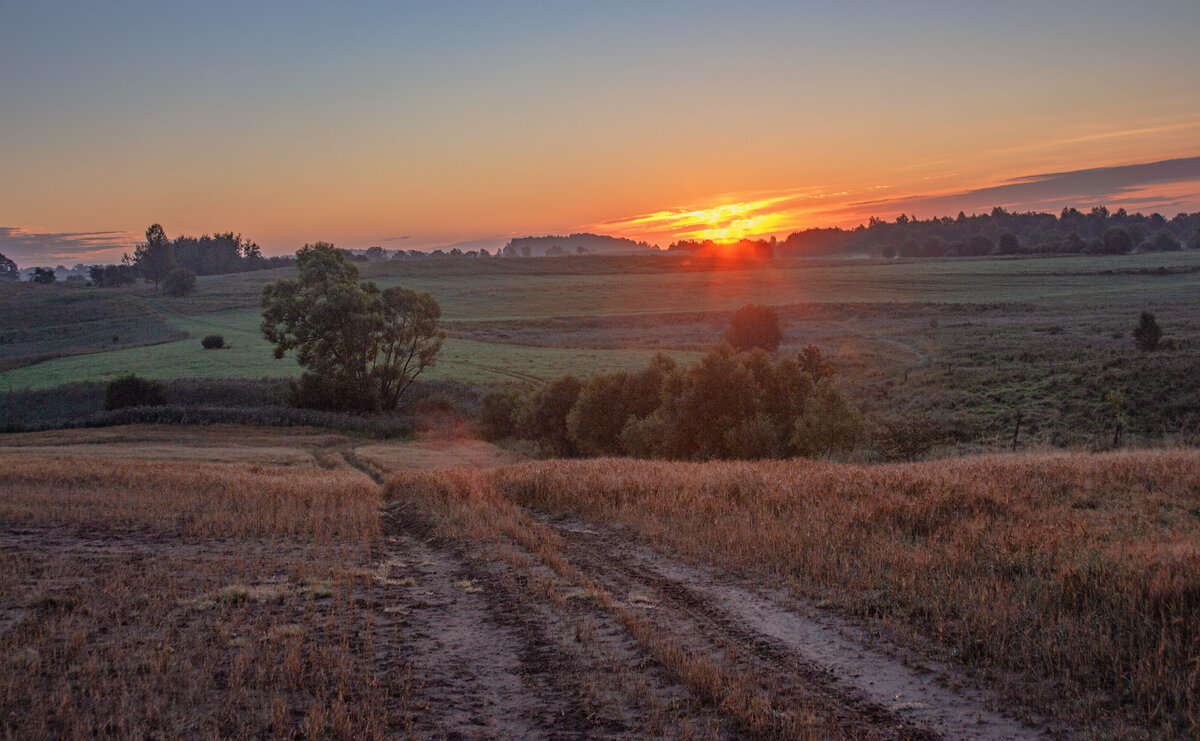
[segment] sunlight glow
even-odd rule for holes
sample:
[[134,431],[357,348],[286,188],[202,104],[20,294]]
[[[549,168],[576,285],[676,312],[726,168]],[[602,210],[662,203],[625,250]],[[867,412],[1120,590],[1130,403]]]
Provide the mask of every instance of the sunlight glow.
[[627,235],[642,235],[649,239],[668,240],[709,240],[724,242],[803,228],[804,221],[795,210],[796,202],[812,195],[788,194],[774,197],[702,207],[668,209],[603,223],[589,227],[603,232]]

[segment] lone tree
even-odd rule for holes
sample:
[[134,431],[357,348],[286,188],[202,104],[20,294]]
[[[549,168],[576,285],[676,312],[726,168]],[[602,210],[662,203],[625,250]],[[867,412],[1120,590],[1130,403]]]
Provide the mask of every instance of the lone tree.
[[1142,311],[1138,325],[1133,332],[1133,337],[1138,348],[1147,352],[1155,350],[1158,346],[1162,336],[1162,331],[1158,324],[1154,315],[1148,311]]
[[133,258],[133,262],[137,270],[147,281],[152,282],[157,286],[168,277],[169,273],[176,267],[174,251],[174,244],[168,239],[162,226],[156,223],[146,229],[146,241],[136,247]]
[[735,312],[730,318],[730,324],[721,338],[735,350],[745,350],[753,348],[759,348],[769,351],[775,351],[781,342],[782,334],[779,317],[774,309],[753,304],[748,304]]
[[440,308],[432,296],[398,287],[380,289],[372,282],[358,282],[358,268],[349,262],[343,252],[323,241],[297,251],[298,280],[283,279],[264,285],[262,332],[275,346],[275,358],[282,358],[289,350],[295,350],[299,364],[306,370],[295,390],[301,405],[327,409],[394,410],[406,389],[423,370],[433,363],[445,336],[438,328]]

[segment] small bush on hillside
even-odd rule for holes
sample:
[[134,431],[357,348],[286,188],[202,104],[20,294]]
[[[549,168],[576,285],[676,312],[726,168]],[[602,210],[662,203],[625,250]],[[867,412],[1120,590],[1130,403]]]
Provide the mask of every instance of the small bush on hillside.
[[937,426],[929,419],[925,417],[887,419],[879,424],[873,436],[873,445],[876,453],[886,461],[913,461],[923,458],[929,454],[939,437]]
[[495,441],[517,436],[519,421],[522,413],[523,395],[515,390],[488,391],[480,401],[479,418],[482,435],[486,440]]
[[191,270],[184,268],[177,268],[170,271],[164,280],[163,287],[168,294],[175,296],[183,296],[193,291],[196,284],[196,274]]
[[104,403],[105,409],[110,411],[129,407],[148,406],[159,406],[166,403],[165,390],[162,384],[155,381],[140,378],[132,373],[113,380],[106,386]]
[[773,351],[777,349],[782,339],[782,330],[777,312],[772,308],[749,304],[736,311],[730,318],[730,324],[722,336],[723,341],[736,350],[744,350],[752,348],[758,348],[768,351]]
[[582,388],[581,382],[573,376],[567,374],[532,393],[518,423],[518,428],[523,436],[543,444],[549,453],[558,457],[568,457],[575,454],[576,446],[567,426],[567,417],[579,396]]
[[208,335],[202,339],[202,347],[205,349],[219,349],[224,348],[225,342],[222,335]]
[[626,396],[630,377],[626,373],[594,374],[583,386],[576,401],[567,416],[567,428],[582,454],[593,456],[620,455],[619,435],[627,422],[629,405]]
[[1148,311],[1143,311],[1140,316],[1138,325],[1133,332],[1133,337],[1138,348],[1143,351],[1149,352],[1158,348],[1163,333],[1156,320],[1155,315]]
[[452,414],[457,414],[461,412],[459,406],[451,396],[443,391],[434,390],[418,398],[413,404],[412,408],[414,414],[421,416]]

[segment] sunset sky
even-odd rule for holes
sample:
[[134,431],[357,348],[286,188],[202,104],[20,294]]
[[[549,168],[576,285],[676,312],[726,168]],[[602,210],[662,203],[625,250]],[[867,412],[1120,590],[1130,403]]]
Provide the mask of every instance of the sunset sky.
[[1167,214],[1200,209],[1200,1],[1125,2],[563,2],[281,3],[46,2],[0,0],[0,251],[25,265],[115,261],[156,221],[171,235],[234,230],[257,241],[268,254],[290,253],[306,242],[327,240],[344,247],[424,248],[459,243],[496,247],[512,236],[591,230],[666,244],[680,237],[782,236],[808,226],[855,225],[872,216],[957,214],[1003,206],[1025,210],[1104,204]]

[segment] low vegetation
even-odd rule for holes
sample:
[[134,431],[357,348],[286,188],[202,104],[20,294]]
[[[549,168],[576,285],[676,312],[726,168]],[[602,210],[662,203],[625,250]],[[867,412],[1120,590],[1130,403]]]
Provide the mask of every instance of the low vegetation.
[[112,381],[105,388],[104,406],[107,411],[111,411],[133,407],[146,407],[161,406],[166,403],[165,389],[162,384],[156,381],[140,378],[133,374],[128,374]]
[[287,379],[177,379],[158,382],[164,392],[159,405],[128,405],[112,410],[106,408],[106,383],[75,383],[51,389],[0,393],[0,433],[72,428],[102,427],[141,423],[208,425],[217,424],[243,424],[285,427],[311,426],[380,438],[401,438],[411,435],[416,425],[415,407],[420,400],[432,395],[451,399],[455,408],[468,415],[474,414],[478,403],[477,392],[464,384],[452,382],[420,382],[410,390],[414,408],[397,413],[349,413],[297,408],[292,405],[291,385]]

